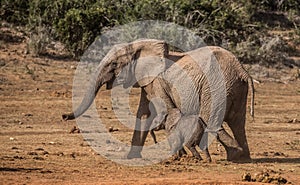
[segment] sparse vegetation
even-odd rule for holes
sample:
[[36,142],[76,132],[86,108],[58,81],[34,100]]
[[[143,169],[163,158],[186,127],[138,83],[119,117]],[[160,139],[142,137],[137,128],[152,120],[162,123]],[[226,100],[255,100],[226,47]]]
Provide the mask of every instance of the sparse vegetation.
[[[284,1],[278,0],[249,1],[241,0],[236,1],[230,0],[205,0],[201,1],[177,0],[168,0],[164,1],[154,0],[128,0],[124,1],[118,0],[113,0],[109,1],[103,0],[98,1],[94,0],[56,0],[52,1],[40,0],[25,1],[23,0],[1,0],[0,14],[2,20],[19,25],[26,25],[29,33],[29,49],[34,54],[44,54],[46,46],[51,39],[61,41],[73,56],[76,58],[80,57],[86,49],[103,30],[118,25],[140,20],[159,20],[171,22],[190,28],[203,38],[208,45],[221,45],[232,51],[245,63],[259,63],[267,65],[278,63],[288,64],[289,59],[285,53],[286,40],[276,35],[270,35],[267,31],[274,30],[282,30],[291,29],[296,37],[295,42],[299,42],[300,4],[299,0],[288,0]],[[266,44],[270,39],[280,39],[279,45],[273,46],[266,50],[262,50]]]

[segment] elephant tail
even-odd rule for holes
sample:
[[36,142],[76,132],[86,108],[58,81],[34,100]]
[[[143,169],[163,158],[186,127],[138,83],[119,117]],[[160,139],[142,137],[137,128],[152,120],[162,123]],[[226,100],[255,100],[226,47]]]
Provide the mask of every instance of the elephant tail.
[[254,119],[254,101],[255,93],[253,80],[249,73],[245,70],[243,66],[238,62],[239,66],[240,75],[239,73],[241,80],[242,78],[244,82],[248,82],[248,83],[250,90],[250,99],[251,97],[250,104],[250,114],[252,118],[253,121]]
[[248,80],[248,82],[250,89],[251,102],[250,107],[250,114],[253,120],[254,120],[254,98],[255,96],[254,85],[252,77],[249,75]]

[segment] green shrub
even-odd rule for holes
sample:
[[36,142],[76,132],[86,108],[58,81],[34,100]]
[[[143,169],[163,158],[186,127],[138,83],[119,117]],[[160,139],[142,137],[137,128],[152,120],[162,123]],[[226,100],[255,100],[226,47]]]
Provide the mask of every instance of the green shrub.
[[[260,1],[252,0],[203,0],[199,1],[193,0],[105,0],[55,0],[51,1],[45,0],[1,0],[1,5],[0,9],[1,19],[18,24],[26,24],[30,33],[30,40],[29,47],[37,54],[45,52],[46,46],[51,39],[61,41],[74,57],[80,57],[95,38],[105,30],[114,26],[141,20],[158,20],[172,22],[190,28],[203,38],[206,43],[210,45],[221,45],[227,43],[228,48],[233,50],[242,46],[253,51],[258,51],[259,46],[259,37],[255,38],[258,33],[267,29],[266,24],[258,19],[252,18],[258,16],[257,12],[282,11],[288,11],[292,15],[299,15],[300,4],[299,0],[264,0]],[[236,53],[246,61],[254,55],[248,56],[248,53],[236,49]]]
[[230,49],[236,54],[242,63],[246,63],[251,64],[257,63],[261,65],[269,67],[273,66],[277,66],[284,65],[291,67],[298,64],[294,63],[289,57],[289,53],[295,51],[295,49],[287,44],[282,37],[278,36],[272,36],[265,33],[259,33],[261,34],[252,35],[245,41],[238,43],[236,47]]
[[28,20],[29,10],[28,12],[29,6],[28,0],[1,0],[1,5],[0,10],[1,20],[4,20],[8,22],[13,23],[17,25],[26,25]]
[[251,0],[251,2],[253,5],[257,10],[270,11],[289,11],[296,10],[299,14],[300,8],[300,1],[298,0],[263,0],[259,1],[255,0]]

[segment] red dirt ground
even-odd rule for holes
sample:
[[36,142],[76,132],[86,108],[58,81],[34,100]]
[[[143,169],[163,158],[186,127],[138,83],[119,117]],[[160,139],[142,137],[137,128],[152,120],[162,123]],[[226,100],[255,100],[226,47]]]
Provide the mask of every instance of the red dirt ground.
[[[252,159],[251,163],[239,164],[225,161],[226,155],[224,149],[216,142],[210,146],[213,163],[200,162],[193,160],[183,160],[170,163],[162,163],[141,167],[136,167],[121,165],[107,159],[98,154],[89,147],[80,133],[69,134],[70,130],[76,125],[75,121],[62,121],[61,114],[72,110],[72,81],[77,62],[66,59],[59,59],[59,57],[36,57],[26,54],[26,45],[23,39],[10,39],[11,31],[0,30],[2,35],[0,49],[0,140],[0,184],[260,184],[260,182],[242,182],[242,174],[247,173],[253,174],[265,171],[271,173],[278,174],[292,184],[300,184],[300,81],[293,77],[296,69],[284,69],[280,74],[292,77],[282,82],[273,82],[256,74],[257,71],[266,69],[258,66],[252,66],[250,72],[262,82],[255,84],[256,95],[255,100],[255,121],[247,114],[247,135]],[[112,133],[117,137],[129,143],[133,131],[120,126],[111,107],[110,90],[101,90],[97,98],[97,108],[107,127],[113,126],[120,130]],[[138,90],[133,90],[131,94],[131,105],[135,111],[138,101]],[[164,132],[158,132],[159,139],[164,136]],[[269,69],[271,73],[275,73],[276,69]],[[147,143],[152,142],[149,136]],[[18,34],[15,34],[13,38],[17,38]]]

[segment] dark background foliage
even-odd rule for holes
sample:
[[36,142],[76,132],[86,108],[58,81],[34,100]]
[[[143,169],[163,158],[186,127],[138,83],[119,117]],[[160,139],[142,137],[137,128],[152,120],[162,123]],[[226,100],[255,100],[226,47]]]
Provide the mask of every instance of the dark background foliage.
[[[219,45],[234,52],[240,59],[244,63],[261,63],[267,65],[272,65],[279,62],[285,64],[298,65],[281,53],[293,52],[293,46],[299,45],[300,25],[300,0],[264,0],[260,1],[252,0],[164,0],[76,0],[55,0],[51,1],[45,0],[1,0],[1,5],[0,10],[1,20],[26,27],[35,48],[33,52],[37,54],[41,54],[46,51],[42,48],[48,44],[49,40],[58,41],[62,42],[73,57],[77,58],[81,56],[85,50],[103,30],[116,26],[139,20],[159,20],[171,22],[187,27],[194,31],[204,39],[208,45]],[[288,45],[281,35],[270,34],[270,30],[290,30],[289,37],[294,40],[292,45]]]

